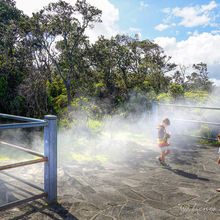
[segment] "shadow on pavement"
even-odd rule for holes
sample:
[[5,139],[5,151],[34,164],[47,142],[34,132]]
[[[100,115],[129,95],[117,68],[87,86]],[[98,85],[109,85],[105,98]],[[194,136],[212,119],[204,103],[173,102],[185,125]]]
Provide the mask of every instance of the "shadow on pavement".
[[[39,208],[31,204],[27,205],[31,208],[31,210],[19,216],[8,219],[11,220],[22,220],[27,218],[27,216],[29,216],[35,213],[40,213],[52,219],[57,220],[62,219],[75,220],[79,220],[71,214],[70,215],[69,211],[60,204],[58,203],[57,203],[53,205],[44,205],[43,207]],[[57,216],[61,217],[59,218],[55,217]],[[41,202],[40,204],[42,205]]]
[[209,181],[209,179],[201,177],[198,177],[198,175],[183,171],[184,170],[175,169],[171,169],[169,170],[176,174],[190,179],[197,179],[203,181]]

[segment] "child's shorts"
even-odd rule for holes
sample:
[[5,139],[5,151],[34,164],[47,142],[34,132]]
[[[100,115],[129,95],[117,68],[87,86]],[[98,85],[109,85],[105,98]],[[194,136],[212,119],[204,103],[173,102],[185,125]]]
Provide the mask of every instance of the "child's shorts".
[[162,152],[170,150],[170,147],[168,146],[159,146],[161,150],[161,152]]

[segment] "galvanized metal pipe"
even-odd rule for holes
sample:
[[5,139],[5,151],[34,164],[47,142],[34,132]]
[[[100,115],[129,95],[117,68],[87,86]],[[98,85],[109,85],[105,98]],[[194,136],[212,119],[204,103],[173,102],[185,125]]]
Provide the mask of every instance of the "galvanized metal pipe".
[[12,148],[20,150],[39,157],[44,157],[44,155],[37,152],[33,151],[29,149],[27,149],[23,147],[22,147],[12,144],[6,142],[0,141],[0,144],[2,144]]
[[32,118],[19,116],[6,114],[0,113],[0,118],[4,118],[16,120],[22,121],[35,122],[45,122],[44,120]]
[[34,122],[20,123],[4,124],[0,124],[0,130],[3,129],[7,129],[22,128],[37,127],[43,127],[47,126],[47,124],[44,120],[43,122]]
[[220,126],[220,123],[208,122],[202,121],[190,120],[178,119],[174,119],[172,120],[179,121],[188,123],[192,123],[207,124],[216,126]]
[[3,170],[14,168],[24,166],[38,163],[43,162],[49,161],[48,160],[48,158],[47,157],[43,157],[45,158],[38,159],[27,161],[17,163],[6,165],[0,166],[0,171]]
[[[0,207],[0,211],[8,209],[16,206],[20,204],[35,200],[43,197],[47,197],[47,202],[55,202],[57,199],[57,117],[52,115],[45,116],[45,120],[41,120],[37,119],[18,116],[5,114],[0,113],[0,117],[10,119],[23,121],[27,121],[27,123],[0,124],[0,129],[24,128],[33,127],[38,127],[42,126],[46,128],[44,128],[44,155],[42,155],[37,152],[32,151],[19,146],[10,144],[5,142],[0,143],[32,154],[43,158],[39,159],[21,162],[8,165],[0,166],[0,171],[12,168],[24,166],[42,162],[46,162],[44,169],[44,189],[44,193],[30,197],[30,198],[10,203]],[[14,177],[14,178],[23,182],[31,186],[41,190],[40,188],[19,178]]]
[[37,195],[35,195],[26,199],[21,200],[9,203],[5,205],[1,206],[0,207],[0,211],[3,211],[17,206],[25,203],[30,202],[37,199],[43,198],[48,196],[48,193],[45,192]]
[[20,178],[6,172],[2,171],[1,170],[0,174],[2,174],[12,178],[21,182],[32,187],[36,189],[44,192],[44,189],[41,188],[37,186],[36,185],[26,181]]
[[44,127],[44,156],[48,158],[48,162],[44,164],[44,191],[49,193],[48,194],[47,201],[48,203],[55,202],[57,199],[57,117],[52,115],[46,115],[45,118],[48,124],[48,126]]
[[175,107],[186,108],[190,108],[203,109],[218,110],[220,110],[220,108],[210,107],[197,106],[193,106],[181,105],[165,104],[158,104],[161,106],[166,106]]
[[[158,103],[157,101],[154,101],[152,106],[153,120],[153,125],[155,129],[158,125],[158,117],[159,110],[158,106],[159,108]],[[154,128],[153,136],[154,140],[156,140],[157,134],[156,128],[155,130]]]
[[[161,106],[175,107],[186,108],[190,108],[201,109],[216,110],[220,110],[220,108],[211,107],[195,106],[180,105],[168,104],[158,104]],[[194,123],[205,124],[217,126],[220,126],[220,123],[208,122],[202,121],[190,120],[178,119],[174,119],[172,120],[179,121],[187,123]],[[181,134],[181,136],[186,136],[196,138],[204,139],[213,141],[217,141],[217,138],[211,138],[199,136],[189,135],[185,134]]]
[[215,141],[219,140],[216,138],[212,138],[199,136],[191,135],[182,134],[177,136],[185,136],[195,138],[203,139],[208,140]]

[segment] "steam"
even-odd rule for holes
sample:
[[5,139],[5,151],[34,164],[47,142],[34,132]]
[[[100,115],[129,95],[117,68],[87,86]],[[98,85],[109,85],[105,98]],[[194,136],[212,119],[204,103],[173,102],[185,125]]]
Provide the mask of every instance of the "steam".
[[[188,120],[207,121],[220,123],[220,111],[174,107],[160,105],[156,116],[150,109],[147,109],[143,103],[133,103],[127,103],[134,105],[138,111],[134,111],[125,117],[120,110],[116,113],[112,115],[106,114],[104,118],[100,119],[90,117],[86,111],[81,110],[72,112],[68,114],[69,120],[75,122],[68,128],[58,128],[58,170],[66,165],[90,166],[95,163],[101,165],[111,163],[110,164],[128,162],[131,155],[136,162],[140,159],[134,157],[135,153],[140,153],[149,154],[149,157],[143,158],[151,164],[152,159],[152,155],[158,155],[160,151],[156,144],[157,132],[157,127],[165,117],[170,118],[171,124],[166,130],[171,131],[171,146],[174,139],[175,135],[188,134],[193,134],[193,132],[201,132],[201,124],[178,121],[175,119]],[[6,142],[29,148],[38,152],[43,153],[44,148],[43,133],[43,128],[41,129],[32,129],[30,133],[27,129],[10,129],[1,131],[0,139]],[[31,166],[23,167],[7,171],[15,174],[24,179],[28,176],[33,178],[32,181],[43,188],[43,163]],[[0,151],[0,165],[14,161],[30,159],[32,156],[24,152],[21,152],[1,146]],[[196,106],[196,105],[205,106],[220,107],[220,101],[217,94],[215,90],[209,100],[201,104],[188,102],[187,105]],[[207,130],[210,136],[215,136],[220,131],[219,127],[209,125]],[[180,100],[175,103],[183,106]],[[6,177],[0,177],[1,180]]]
[[[174,106],[159,105],[159,121],[164,117],[170,118],[172,126],[171,125],[172,133],[175,134],[182,135],[186,134],[190,135],[207,137],[211,138],[215,138],[220,131],[220,126],[210,124],[213,123],[220,123],[220,110],[203,109],[195,108],[173,107]],[[219,88],[213,90],[212,95],[208,95],[204,92],[196,93],[192,96],[191,101],[187,100],[184,103],[181,99],[172,104],[178,106],[185,105],[193,107],[197,107],[200,106],[205,107],[220,108]],[[199,122],[208,122],[207,124]]]
[[[90,116],[87,111],[82,110],[70,112],[68,116],[70,122],[75,122],[68,128],[58,128],[58,167],[65,166],[65,164],[86,163],[96,163],[100,164],[105,163],[112,163],[127,160],[132,153],[144,151],[155,152],[159,151],[155,143],[155,138],[154,134],[157,126],[149,110],[142,111],[146,106],[133,102],[126,105],[134,105],[136,112],[133,112],[125,117],[120,110],[116,113],[112,115],[106,114],[104,118],[98,119]],[[43,154],[44,149],[43,132],[43,128],[37,129],[16,129],[2,130],[0,140],[12,144],[30,149]],[[26,160],[33,159],[33,156],[23,152],[13,149],[1,145],[0,152],[1,157],[0,164],[2,164]],[[22,168],[16,168],[16,173],[23,172],[25,170],[29,173],[35,165]],[[90,103],[86,103],[84,107],[85,110],[87,105],[93,105]],[[39,164],[38,169],[43,170],[41,169]]]
[[[98,124],[97,121],[96,120],[88,119],[86,123],[85,121],[79,123],[76,128],[72,128],[65,130],[61,131],[58,136],[58,143],[62,142],[62,147],[59,149],[60,161],[64,161],[66,157],[69,157],[67,161],[72,159],[72,161],[77,160],[87,161],[110,162],[108,161],[114,162],[115,160],[120,161],[124,160],[132,151],[137,150],[152,150],[156,148],[153,145],[152,133],[155,128],[149,128],[149,124],[152,123],[149,113],[144,113],[139,117],[135,117],[125,118],[118,115],[108,116]],[[93,124],[97,123],[96,125]]]
[[[206,135],[212,137],[216,136],[219,131],[218,126],[206,125],[202,125],[199,123],[193,123],[192,121],[197,121],[220,122],[220,111],[214,110],[196,109],[176,107],[163,105],[159,105],[158,114],[156,115],[147,108],[143,112],[143,105],[136,103],[135,106],[138,111],[132,113],[126,117],[119,111],[113,115],[105,115],[104,119],[95,119],[88,116],[88,112],[80,110],[69,113],[68,117],[70,121],[76,121],[73,125],[68,128],[60,128],[58,131],[58,162],[60,166],[64,163],[89,162],[97,162],[101,163],[108,162],[121,161],[125,159],[134,151],[140,151],[159,152],[156,145],[157,127],[161,122],[163,118],[168,117],[172,124],[166,129],[172,133],[172,137],[183,134]],[[43,129],[30,132],[24,131],[24,129],[12,129],[1,131],[1,140],[13,144],[26,147],[39,152],[43,152]],[[21,152],[1,146],[1,155],[12,159],[22,159],[31,158],[25,153]],[[211,106],[216,107],[220,106],[220,101],[214,90],[211,98],[199,106]],[[198,106],[198,103],[187,103],[188,106]],[[182,101],[177,101],[176,105],[183,105]],[[127,103],[129,106],[131,103]],[[202,132],[204,134],[198,134]]]
[[[122,161],[128,157],[133,151],[159,152],[156,145],[157,131],[157,127],[161,122],[164,117],[170,118],[171,124],[166,130],[171,131],[171,137],[175,137],[175,135],[190,134],[201,136],[206,136],[215,137],[219,133],[220,127],[209,125],[202,125],[199,123],[194,123],[191,121],[204,121],[220,123],[220,111],[215,110],[195,109],[159,105],[158,114],[156,115],[151,110],[146,108],[146,103],[135,103],[131,101],[126,106],[133,105],[137,111],[134,111],[126,117],[119,111],[113,115],[106,114],[103,119],[91,118],[86,111],[81,110],[72,112],[68,114],[69,120],[75,122],[68,128],[60,128],[58,131],[58,164],[84,162],[96,162],[101,163],[118,161]],[[23,129],[13,129],[9,130],[2,130],[0,140],[13,144],[26,147],[41,153],[43,152],[43,129],[37,129],[30,132]],[[19,159],[27,159],[33,157],[21,152],[1,146],[1,156],[12,160]],[[208,101],[200,104],[193,102],[188,102],[187,105],[192,106],[205,106],[220,107],[220,101],[217,90],[213,92]],[[182,100],[178,100],[173,104],[183,105]],[[86,105],[92,105],[88,103],[84,106],[86,110]]]

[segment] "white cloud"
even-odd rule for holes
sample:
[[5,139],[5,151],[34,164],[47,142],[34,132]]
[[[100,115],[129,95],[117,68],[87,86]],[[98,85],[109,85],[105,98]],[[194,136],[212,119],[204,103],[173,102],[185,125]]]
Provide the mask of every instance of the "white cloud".
[[[108,1],[110,0],[87,0],[87,2],[101,10],[102,10],[102,23],[97,24],[96,23],[94,28],[90,30],[87,30],[86,33],[90,38],[90,39],[93,43],[98,37],[98,36],[103,35],[108,38],[118,33],[119,33],[119,28],[117,24],[116,23],[119,19],[119,11],[113,4]],[[47,5],[52,2],[58,2],[58,0],[45,0],[31,1],[31,5],[29,0],[15,0],[16,2],[17,7],[21,10],[26,14],[30,16],[32,15],[32,12],[36,12],[40,10]],[[73,5],[75,4],[76,0],[64,0],[67,2]]]
[[181,17],[182,19],[182,21],[178,24],[187,27],[194,27],[200,25],[208,25],[210,23],[210,19],[208,15],[206,14],[200,14],[199,10],[195,7],[186,7],[182,9],[178,8],[174,8],[172,11],[173,15],[175,15],[177,17]]
[[171,13],[171,9],[169,8],[166,8],[162,9],[162,13],[163,12],[168,14]]
[[201,6],[201,10],[199,11],[204,12],[209,11],[217,7],[217,5],[215,1],[211,1],[208,5],[203,5]]
[[159,31],[162,31],[170,27],[169,26],[169,25],[164,24],[160,24],[156,26],[155,25],[155,29]]
[[117,34],[120,32],[119,28],[120,27],[116,24],[119,19],[119,11],[113,4],[108,1],[110,0],[87,0],[90,4],[102,10],[102,23],[96,24],[94,28],[89,30],[86,32],[90,38],[90,39],[93,43],[98,37],[98,36],[103,35],[108,38]]
[[145,8],[149,6],[148,4],[143,1],[140,1],[140,6],[141,8]]
[[208,65],[208,69],[212,77],[220,80],[220,52],[219,54],[220,48],[220,35],[214,35],[210,33],[206,33],[198,34],[198,33],[191,36],[186,40],[181,41],[177,42],[175,37],[170,38],[166,37],[158,37],[153,40],[164,49],[167,55],[172,56],[172,61],[178,64],[186,65],[186,66],[202,62],[206,63]]
[[193,36],[198,36],[199,34],[198,30],[196,30],[193,32]]
[[205,33],[195,35],[191,36],[186,40],[181,41],[177,42],[175,37],[170,38],[166,37],[159,37],[154,39],[154,41],[164,48],[167,53],[168,54],[172,56],[175,61],[175,62],[185,64],[191,64],[200,62],[204,62],[211,65],[214,64],[220,64],[220,35],[214,35],[205,32]]
[[210,78],[210,82],[211,80],[215,85],[219,87],[220,85],[220,79],[212,78]]
[[134,32],[139,32],[140,30],[140,28],[135,28],[131,27],[130,26],[129,31]]
[[164,23],[169,23],[172,19],[176,18],[180,18],[181,20],[178,24],[178,25],[186,27],[206,26],[210,25],[211,26],[216,26],[215,21],[215,16],[212,12],[212,10],[216,8],[218,6],[215,1],[211,1],[209,4],[205,5],[198,5],[189,7],[179,8],[180,7],[172,8],[165,8],[161,11],[167,14],[167,18],[163,19]]
[[220,30],[215,30],[211,31],[212,34],[216,34],[220,33]]

